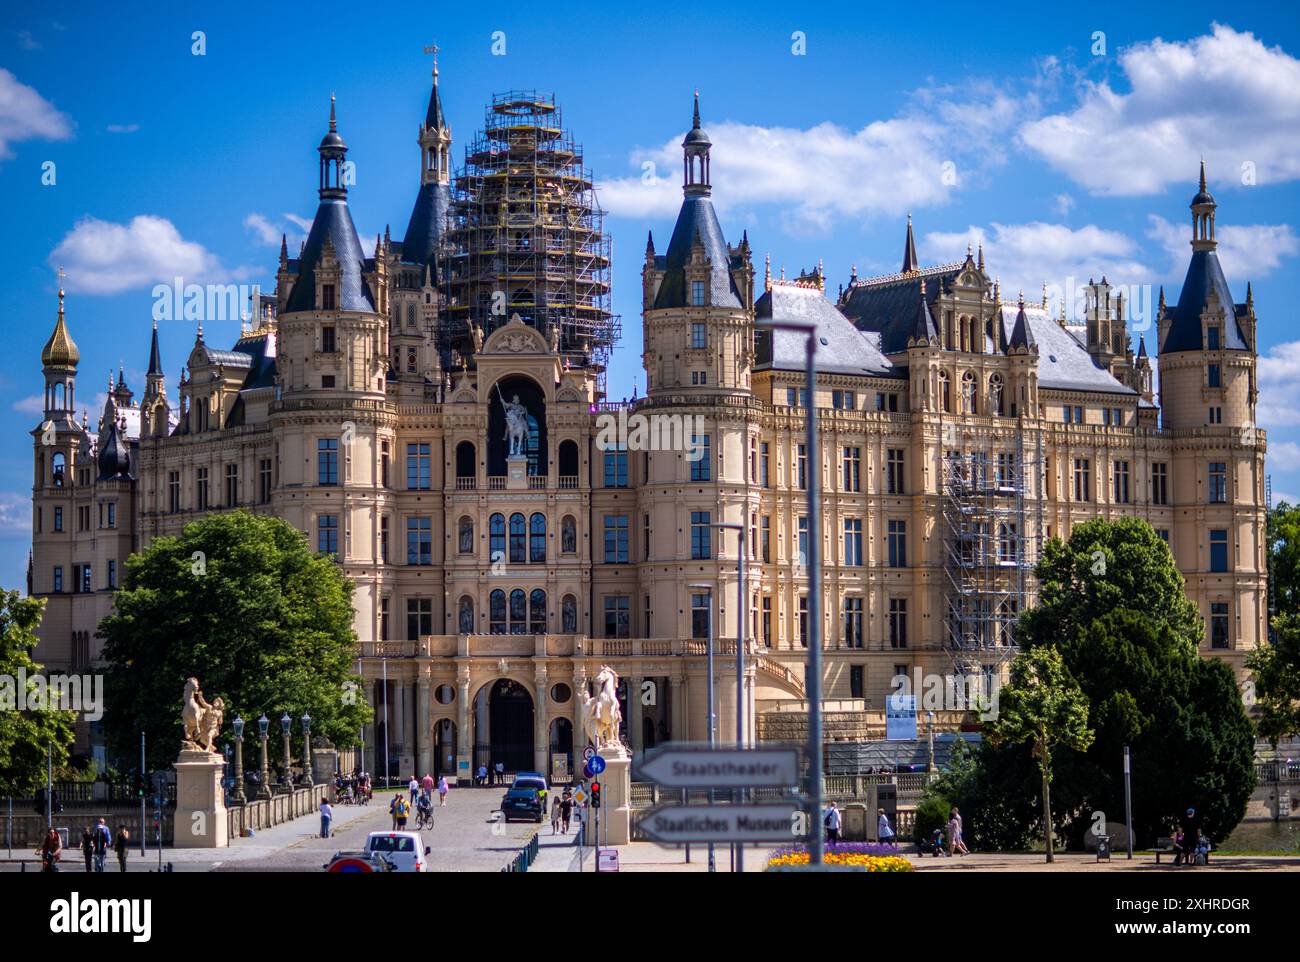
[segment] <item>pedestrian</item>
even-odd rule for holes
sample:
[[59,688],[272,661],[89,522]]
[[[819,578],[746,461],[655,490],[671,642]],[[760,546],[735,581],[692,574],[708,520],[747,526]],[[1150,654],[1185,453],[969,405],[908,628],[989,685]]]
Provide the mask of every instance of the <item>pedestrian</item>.
[[407,786],[410,794],[410,804],[414,804],[419,793],[420,784],[415,775],[413,774],[410,779]]
[[440,799],[440,807],[446,807],[446,800],[449,789],[448,781],[444,775],[440,775],[437,784],[437,788]]
[[550,815],[552,830],[552,835],[559,833],[559,828],[561,816],[561,800],[557,795],[552,801]]
[[569,829],[570,823],[574,808],[574,802],[570,792],[566,789],[560,802],[561,808],[562,834],[567,834]]
[[393,817],[393,831],[405,830],[407,820],[410,810],[410,806],[400,792],[398,792],[390,805],[390,812]]
[[836,802],[832,801],[826,813],[824,820],[826,832],[826,840],[828,845],[834,845],[839,842],[842,823],[842,815],[837,806]]
[[961,816],[957,808],[953,807],[950,813],[950,817],[947,828],[948,829],[949,857],[953,856],[955,852],[959,852],[963,855],[970,855],[969,851],[965,845],[962,837],[963,829]]
[[884,809],[880,808],[878,811],[878,833],[880,844],[896,845],[895,838],[895,834]]
[[58,863],[61,857],[62,849],[62,841],[58,832],[51,827],[47,832],[37,853],[42,858],[42,871],[49,872],[58,872]]
[[495,765],[495,770],[498,784],[505,784],[505,767],[503,762],[497,761]]
[[107,852],[112,846],[111,832],[106,824],[105,819],[101,817],[93,830],[94,840],[94,863],[96,872],[103,873]]
[[486,766],[481,764],[478,768],[475,775],[475,784],[480,787],[485,786],[487,782],[487,770]]
[[81,843],[81,849],[84,859],[86,872],[89,873],[93,871],[92,866],[92,862],[94,850],[94,837],[90,826],[86,826],[83,832]]
[[1182,841],[1177,846],[1174,865],[1182,864],[1189,865],[1193,863],[1193,856],[1196,843],[1200,830],[1200,822],[1193,807],[1189,807],[1179,821],[1178,826]]
[[431,795],[435,784],[433,777],[427,771],[426,774],[421,781],[421,788],[422,792]]
[[119,827],[114,843],[114,847],[119,863],[120,872],[125,873],[130,838],[128,829],[124,825]]
[[398,791],[394,796],[390,803],[390,814],[392,817],[392,830],[397,830],[397,815],[399,807],[403,804],[402,794]]
[[321,826],[320,835],[321,838],[329,838],[331,834],[331,826],[333,815],[333,808],[327,799],[322,799],[320,807]]

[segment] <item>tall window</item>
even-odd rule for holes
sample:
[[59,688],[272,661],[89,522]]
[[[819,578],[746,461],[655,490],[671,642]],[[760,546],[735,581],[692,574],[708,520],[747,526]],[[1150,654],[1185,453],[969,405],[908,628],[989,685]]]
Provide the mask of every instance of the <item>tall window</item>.
[[904,481],[904,449],[887,449],[886,469],[887,493],[892,494],[905,494]]
[[388,564],[390,557],[389,547],[390,529],[390,523],[389,516],[383,515],[380,519],[380,559],[382,563]]
[[844,603],[844,641],[846,646],[852,648],[862,648],[864,640],[863,625],[863,599],[859,597],[846,597]]
[[1117,503],[1125,504],[1129,502],[1129,462],[1117,460],[1113,464],[1113,500]]
[[844,491],[856,492],[861,490],[861,463],[860,448],[846,446],[843,450],[843,487]]
[[407,640],[417,640],[422,636],[432,634],[433,630],[432,599],[428,598],[408,598],[407,603]]
[[1211,647],[1217,649],[1226,649],[1230,647],[1229,638],[1229,625],[1228,604],[1224,602],[1212,602],[1211,607],[1210,629],[1211,639]]
[[854,699],[861,699],[865,697],[864,670],[864,666],[858,665],[854,665],[849,668],[850,697]]
[[888,520],[887,529],[888,567],[907,567],[906,534],[906,520]]
[[546,595],[544,590],[539,588],[532,590],[529,594],[529,600],[528,619],[529,633],[536,634],[546,633]]
[[387,596],[380,599],[379,628],[379,638],[386,641],[390,639],[390,600]]
[[432,552],[431,519],[427,517],[412,517],[407,519],[407,565],[427,566],[432,564]]
[[692,511],[691,516],[691,558],[696,560],[711,558],[711,512],[703,511]]
[[529,563],[544,563],[546,559],[546,519],[543,513],[533,513],[529,521]]
[[691,598],[691,611],[692,639],[707,639],[709,632],[710,606],[708,593],[692,593]]
[[206,467],[196,468],[196,510],[206,510],[209,506],[209,487],[208,470]]
[[809,616],[808,607],[808,597],[805,595],[799,597],[797,610],[798,624],[798,636],[800,644],[804,649],[808,647]]
[[944,371],[939,372],[939,390],[941,410],[945,413],[951,413],[952,409],[951,396],[951,387],[949,375]]
[[765,515],[760,518],[760,528],[759,541],[761,554],[760,556],[763,563],[770,563],[771,559],[771,520],[770,516]]
[[770,487],[770,446],[768,441],[760,442],[759,451],[759,483],[761,487],[766,488]]
[[1214,503],[1223,503],[1227,501],[1227,474],[1225,462],[1210,462],[1209,467],[1209,502]]
[[407,489],[422,490],[427,490],[431,488],[431,458],[430,443],[407,443]]
[[705,306],[705,283],[701,280],[692,280],[692,306],[699,307]]
[[862,523],[861,519],[844,519],[844,565],[849,566],[862,566],[864,562],[863,554]]
[[321,350],[325,353],[332,353],[336,352],[336,328],[332,325],[323,325],[321,329]]
[[628,454],[626,450],[611,450],[604,453],[604,486],[608,488],[626,488],[628,484]]
[[1003,564],[1015,564],[1019,559],[1019,550],[1017,532],[1017,527],[1015,523],[1001,523],[998,528],[999,562]]
[[606,596],[604,600],[604,638],[630,638],[630,597],[625,595],[616,596]]
[[997,454],[997,475],[996,479],[998,487],[1010,487],[1014,485],[1016,476],[1014,454],[1004,452]]
[[317,550],[321,553],[337,556],[338,552],[338,523],[339,519],[337,515],[318,515],[318,546]]
[[891,598],[889,602],[889,636],[891,648],[906,648],[908,643],[907,636],[907,598]]
[[1225,572],[1229,571],[1227,529],[1210,529],[1210,572]]
[[699,454],[699,458],[690,462],[690,481],[706,481],[711,479],[710,442],[710,435],[692,435],[692,451]]
[[259,459],[259,503],[265,504],[270,502],[271,498],[272,482],[272,464],[271,459]]
[[489,560],[493,562],[500,562],[505,560],[506,536],[506,524],[504,514],[494,513],[489,517]]
[[63,531],[63,508],[57,505],[54,509],[54,516],[53,520],[55,533]]
[[509,562],[521,564],[525,562],[526,542],[526,527],[524,515],[516,512],[511,514],[509,521]]
[[63,590],[63,566],[54,566],[53,571],[53,591],[60,594]]
[[770,596],[764,596],[761,601],[761,635],[765,647],[771,647],[772,643],[772,604]]
[[1074,463],[1073,492],[1075,502],[1086,502],[1091,500],[1090,477],[1090,460],[1085,458],[1075,458]]
[[338,438],[323,438],[318,440],[318,485],[338,485]]
[[117,561],[110,558],[107,562],[107,576],[106,587],[110,590],[116,589],[117,585]]
[[[707,345],[706,325],[701,322],[694,322],[691,326],[691,345],[692,349],[705,349]],[[698,284],[702,282],[695,282]]]
[[1152,504],[1168,505],[1168,465],[1164,463],[1152,463]]
[[800,516],[797,520],[797,556],[795,560],[796,566],[803,567],[808,564],[808,518],[805,516]]
[[168,474],[168,497],[169,509],[171,513],[178,513],[181,509],[181,484],[179,471],[170,471]]
[[238,465],[237,463],[226,464],[225,480],[226,507],[236,507],[239,500],[239,488]]
[[629,542],[628,519],[627,515],[604,515],[604,549],[605,563],[616,564],[625,564],[629,562]]
[[807,449],[805,444],[798,444],[796,447],[796,485],[798,489],[805,490],[807,485]]
[[506,593],[502,590],[498,589],[491,591],[489,598],[489,632],[493,634],[504,634],[507,630]]
[[1221,387],[1220,365],[1216,363],[1212,363],[1207,366],[1207,386],[1210,388],[1217,388]]

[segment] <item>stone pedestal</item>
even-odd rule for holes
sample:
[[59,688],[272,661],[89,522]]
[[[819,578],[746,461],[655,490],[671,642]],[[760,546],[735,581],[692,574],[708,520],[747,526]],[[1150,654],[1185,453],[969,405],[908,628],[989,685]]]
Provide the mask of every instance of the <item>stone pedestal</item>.
[[596,836],[596,812],[589,807],[585,813],[584,831],[586,844],[596,846],[617,846],[629,844],[631,835],[631,784],[630,773],[631,755],[623,745],[605,745],[598,752],[606,760],[606,770],[598,777],[602,790],[602,806],[599,811],[599,840]]
[[177,774],[177,796],[174,820],[174,845],[178,848],[219,848],[229,845],[227,811],[221,784],[224,762],[223,756],[199,750],[183,750],[174,764]]
[[527,457],[523,455],[514,455],[506,457],[507,475],[506,484],[507,490],[524,490],[528,488],[527,465]]

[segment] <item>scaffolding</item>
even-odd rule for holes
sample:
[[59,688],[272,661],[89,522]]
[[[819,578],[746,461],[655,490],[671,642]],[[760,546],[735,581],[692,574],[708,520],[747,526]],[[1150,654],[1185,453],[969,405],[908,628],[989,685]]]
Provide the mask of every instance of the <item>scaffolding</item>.
[[608,357],[620,334],[619,319],[611,310],[611,241],[604,231],[604,212],[597,203],[591,172],[583,166],[582,150],[565,129],[553,96],[530,91],[512,91],[492,97],[484,128],[466,148],[464,168],[454,182],[440,270],[449,294],[437,345],[446,356],[455,349],[468,358],[475,336],[485,337],[516,315],[541,332],[573,366],[585,366],[595,371],[602,394]]
[[[1033,573],[1042,543],[1043,519],[1043,463],[1041,434],[1036,434],[1032,452],[1027,455],[1024,432],[1016,432],[1014,447],[990,453],[986,450],[946,450],[942,457],[942,511],[947,592],[944,642],[957,677],[982,674],[985,693],[990,695],[995,679],[1003,681],[1010,661],[1018,651],[1013,625],[1030,600]],[[955,424],[947,429],[955,435]]]

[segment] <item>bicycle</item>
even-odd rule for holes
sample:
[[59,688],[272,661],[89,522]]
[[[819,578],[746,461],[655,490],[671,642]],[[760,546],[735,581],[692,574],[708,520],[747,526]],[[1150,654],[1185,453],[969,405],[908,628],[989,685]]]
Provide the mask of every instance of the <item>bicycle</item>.
[[418,831],[425,830],[431,830],[434,825],[434,818],[432,808],[426,811],[422,810],[417,811],[417,815],[414,828]]

